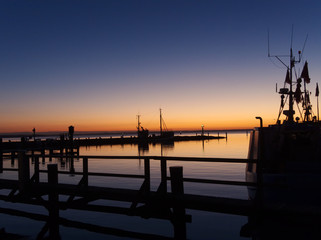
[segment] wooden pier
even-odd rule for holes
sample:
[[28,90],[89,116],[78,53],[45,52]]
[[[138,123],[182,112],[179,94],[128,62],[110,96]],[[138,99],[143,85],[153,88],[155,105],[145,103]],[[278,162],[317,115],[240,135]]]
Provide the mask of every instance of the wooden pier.
[[59,139],[33,140],[26,140],[27,138],[21,136],[21,141],[2,142],[2,140],[0,137],[0,148],[4,149],[21,150],[37,150],[35,151],[48,150],[61,151],[64,149],[74,149],[79,151],[79,147],[84,146],[114,145],[137,144],[161,144],[163,143],[168,144],[176,142],[189,141],[198,141],[227,139],[227,132],[224,136],[220,136],[218,132],[218,136],[208,135],[182,136],[174,136],[170,138],[165,138],[155,135],[157,136],[152,135],[146,138],[139,138],[135,136],[119,137],[110,137],[80,138],[74,138],[73,136],[65,138],[63,134]]
[[[149,156],[140,157],[136,156],[87,156],[67,155],[57,156],[36,154],[30,155],[22,151],[13,156],[18,158],[18,168],[3,168],[3,154],[0,159],[0,173],[9,172],[17,172],[17,179],[0,179],[0,188],[7,191],[0,191],[0,200],[9,202],[43,206],[48,210],[48,215],[33,214],[18,210],[0,208],[1,213],[25,217],[46,222],[39,232],[37,239],[43,239],[47,236],[51,239],[60,239],[59,232],[59,225],[70,227],[86,229],[93,232],[144,239],[170,239],[164,236],[119,230],[70,220],[60,217],[60,212],[69,209],[119,214],[130,216],[139,216],[143,218],[168,219],[172,224],[174,231],[173,239],[187,239],[186,232],[186,223],[193,221],[191,216],[186,214],[186,209],[198,210],[246,216],[250,216],[260,213],[267,215],[283,215],[288,216],[292,214],[320,216],[320,209],[298,209],[287,207],[264,205],[248,200],[188,194],[184,193],[184,182],[211,184],[219,184],[243,186],[256,186],[246,182],[188,178],[183,176],[183,167],[169,167],[170,176],[167,176],[167,161],[176,161],[244,163],[252,160],[238,159],[171,157]],[[144,162],[144,175],[113,173],[88,172],[89,159],[116,159],[120,160],[125,159],[140,160]],[[129,189],[93,186],[89,181],[91,176],[141,179],[141,187],[137,189]],[[72,169],[65,171],[58,171],[57,164],[52,164],[51,160],[53,157],[72,161],[76,158],[82,162],[82,171],[76,171]],[[160,161],[160,185],[156,191],[151,191],[150,161]],[[81,176],[81,180],[76,184],[59,183],[59,176],[73,173],[74,176]],[[110,200],[130,203],[130,207],[118,207],[95,203],[96,200]],[[47,170],[39,170],[39,159],[45,159],[47,166]],[[170,190],[166,184],[170,181]]]

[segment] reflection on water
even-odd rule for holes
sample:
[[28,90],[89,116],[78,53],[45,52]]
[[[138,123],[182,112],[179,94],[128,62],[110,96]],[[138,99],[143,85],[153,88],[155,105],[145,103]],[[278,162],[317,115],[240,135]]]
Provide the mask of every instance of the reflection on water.
[[[228,139],[197,141],[193,141],[175,142],[171,144],[148,144],[148,147],[145,146],[143,151],[136,144],[120,145],[113,145],[82,147],[80,149],[80,155],[121,156],[155,156],[196,157],[242,158],[247,158],[249,136],[244,133],[234,133],[228,135]],[[172,166],[183,166],[183,173],[185,177],[227,180],[244,181],[245,177],[245,164],[225,163],[188,162],[168,161],[168,168]],[[143,164],[143,160],[133,160],[93,159],[89,159],[89,171],[96,172],[128,173],[131,174],[144,174]],[[215,185],[217,186],[192,183],[185,183],[185,191],[188,193],[211,195],[240,198],[247,198],[247,193],[244,187],[225,186]],[[157,189],[160,179],[160,162],[155,160],[151,162],[152,189]],[[75,163],[75,168],[81,169],[81,163]],[[99,180],[95,178],[95,183],[99,185]],[[132,179],[129,183],[124,183],[133,185]],[[166,174],[169,176],[169,172]]]
[[[138,147],[136,144],[81,147],[79,155],[86,156],[94,155],[107,156],[150,156],[203,157],[246,158],[247,154],[249,138],[246,133],[233,133],[228,135],[228,139],[197,141],[176,142],[172,144],[150,144]],[[187,214],[192,214],[192,223],[187,224],[187,233],[188,239],[240,239],[240,229],[247,221],[247,217],[233,216],[229,215],[188,210]],[[75,220],[80,219],[90,223],[128,230],[159,234],[170,237],[174,235],[171,224],[166,220],[144,219],[137,217],[129,217],[112,214],[90,213],[86,212],[66,210],[61,212],[61,216]],[[193,162],[168,161],[167,169],[171,166],[183,166],[183,177],[244,181],[245,164]],[[144,160],[126,159],[99,159],[89,158],[89,172],[100,172],[134,174],[144,174]],[[229,197],[247,199],[247,192],[245,187],[238,187],[219,185],[192,183],[184,183],[184,193]],[[31,226],[27,229],[22,228],[21,233],[32,236],[32,240],[39,231],[39,222],[22,219],[17,217],[3,215],[0,219],[0,228],[5,227],[8,232],[16,232],[18,225],[27,223]],[[136,180],[107,177],[98,177],[90,176],[89,185],[139,189],[142,183],[141,179]],[[126,239],[84,231],[61,227],[62,239]],[[151,190],[156,190],[160,183],[160,162],[152,159],[150,163],[151,175]],[[77,184],[80,180],[80,176],[70,175],[59,176],[59,182]],[[62,163],[59,158],[53,158],[51,163],[57,163],[60,170],[67,170],[70,166],[68,161]],[[26,207],[21,204],[13,204],[0,202],[1,207],[9,206],[15,208],[19,207],[25,209]],[[76,171],[82,171],[82,161],[75,158],[74,167]],[[27,206],[28,210],[35,212],[42,212],[46,215],[46,210],[40,208]],[[4,160],[5,168],[13,164],[9,160]],[[40,169],[46,169],[46,163],[40,163]],[[10,220],[5,221],[3,216]]]
[[162,153],[163,156],[200,157],[214,157],[237,158],[246,158],[248,149],[249,137],[245,132],[241,133],[229,133],[227,139],[216,139],[200,141],[190,141],[174,142],[170,144],[146,144],[139,147],[137,144],[117,145],[92,146],[82,147],[80,149],[80,155],[121,155],[125,156],[132,155],[160,156]]

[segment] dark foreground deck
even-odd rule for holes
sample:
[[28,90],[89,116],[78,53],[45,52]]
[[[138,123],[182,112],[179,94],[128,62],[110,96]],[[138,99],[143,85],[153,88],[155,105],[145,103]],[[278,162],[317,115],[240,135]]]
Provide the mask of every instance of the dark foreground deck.
[[[0,179],[0,200],[16,203],[20,203],[43,206],[48,210],[48,216],[12,209],[0,208],[0,213],[25,217],[46,222],[39,232],[37,239],[44,239],[48,234],[49,239],[60,239],[59,232],[59,225],[70,227],[86,229],[90,231],[107,234],[130,237],[140,239],[187,239],[186,232],[186,223],[192,221],[192,216],[186,214],[186,209],[214,212],[246,216],[268,215],[279,216],[309,216],[320,217],[321,213],[320,208],[312,208],[300,209],[289,206],[273,206],[256,201],[189,194],[184,193],[184,182],[189,182],[209,184],[220,184],[244,186],[256,186],[253,184],[244,182],[207,179],[183,178],[183,167],[169,167],[170,176],[167,176],[167,161],[215,162],[242,163],[256,160],[209,158],[187,158],[150,156],[146,157],[128,156],[76,156],[82,160],[83,166],[82,171],[76,172],[72,167],[67,171],[58,171],[57,164],[50,164],[51,155],[27,155],[22,151],[18,156],[18,168],[3,168],[1,157],[0,162],[0,173],[17,171],[17,179]],[[119,229],[98,226],[78,221],[73,221],[60,217],[59,212],[68,209],[75,209],[85,211],[120,214],[145,218],[167,219],[172,223],[174,230],[173,238],[157,235],[126,231]],[[144,175],[88,172],[88,159],[140,159],[144,161]],[[142,179],[141,189],[128,189],[92,186],[89,181],[89,176],[116,177]],[[156,191],[151,191],[150,161],[159,161],[161,170],[160,185]],[[59,176],[65,174],[80,175],[81,179],[78,184],[67,184],[58,182]],[[109,200],[129,203],[130,207],[117,207],[102,203],[98,204],[95,200]],[[46,170],[39,170],[39,158],[49,160]],[[59,156],[63,159],[72,163],[74,156]],[[47,175],[46,180],[40,181],[40,175]],[[170,184],[170,192],[167,185],[168,180]],[[33,175],[29,176],[32,169]]]

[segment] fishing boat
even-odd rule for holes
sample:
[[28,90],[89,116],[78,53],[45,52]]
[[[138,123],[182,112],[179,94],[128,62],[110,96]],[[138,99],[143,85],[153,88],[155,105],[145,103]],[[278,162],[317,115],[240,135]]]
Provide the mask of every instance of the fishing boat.
[[[279,113],[276,123],[263,128],[263,118],[257,117],[260,121],[260,127],[255,128],[251,133],[248,155],[248,159],[256,160],[256,162],[248,163],[246,167],[246,182],[257,183],[257,187],[248,187],[249,198],[254,199],[259,196],[264,202],[269,203],[291,204],[320,205],[321,201],[321,137],[318,104],[317,105],[317,114],[313,113],[312,106],[310,99],[311,94],[307,87],[310,83],[310,79],[308,69],[308,64],[306,61],[300,75],[296,72],[295,65],[301,62],[302,56],[301,50],[298,53],[298,60],[293,54],[291,46],[289,57],[291,62],[287,66],[278,56],[274,56],[284,64],[287,69],[284,87],[279,89],[278,93],[281,95],[281,101]],[[318,100],[319,92],[318,86],[316,83],[316,91],[315,95]],[[281,120],[282,113],[286,117]]]
[[146,141],[148,139],[149,135],[149,131],[148,129],[144,129],[142,125],[141,124],[140,119],[140,115],[137,115],[137,121],[138,119],[137,128],[137,135],[139,140],[142,141]]
[[162,116],[162,109],[160,109],[160,138],[163,140],[173,140],[174,136],[174,132],[169,130],[168,129],[164,120]]

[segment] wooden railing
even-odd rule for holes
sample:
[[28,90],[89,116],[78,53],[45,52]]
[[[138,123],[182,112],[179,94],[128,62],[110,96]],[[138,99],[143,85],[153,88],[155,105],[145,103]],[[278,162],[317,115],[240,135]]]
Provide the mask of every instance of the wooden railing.
[[[1,179],[1,187],[12,190],[9,195],[0,195],[0,200],[39,205],[43,205],[49,210],[49,216],[45,225],[38,235],[38,239],[44,238],[46,231],[55,240],[59,235],[59,224],[63,222],[59,216],[59,210],[68,209],[78,209],[90,211],[108,212],[129,215],[167,219],[173,223],[175,239],[186,239],[186,222],[191,222],[191,216],[185,214],[185,208],[200,210],[229,213],[240,215],[249,215],[252,210],[251,204],[248,200],[227,199],[194,195],[184,194],[184,182],[246,186],[252,186],[256,184],[240,181],[188,178],[183,177],[183,167],[169,167],[170,176],[167,175],[167,165],[169,161],[184,162],[229,163],[242,163],[255,162],[255,160],[239,159],[209,158],[146,156],[80,156],[72,154],[58,155],[27,154],[21,153],[9,155],[12,161],[18,157],[18,167],[4,168],[3,161],[0,161],[0,172],[13,171],[18,172],[18,180],[9,180]],[[88,172],[90,159],[97,159],[140,160],[144,161],[144,175],[132,174],[97,172]],[[90,176],[142,179],[143,182],[139,190],[99,187],[91,186],[88,180]],[[151,192],[151,161],[160,161],[160,184],[157,191]],[[130,209],[111,206],[101,206],[90,203],[98,199],[107,199],[131,202]],[[64,174],[81,176],[81,180],[76,185],[68,184],[58,184],[58,176]],[[53,157],[65,161],[70,161],[71,168],[67,171],[58,171],[57,164],[52,164]],[[82,169],[77,171],[73,167],[75,159],[82,161]],[[43,164],[47,164],[47,170],[39,170],[40,158]],[[68,201],[59,201],[58,195],[68,195]],[[47,181],[40,181],[40,174],[47,174]],[[169,180],[171,185],[171,192],[166,188]],[[43,200],[42,195],[48,195],[48,200]],[[33,167],[33,176],[30,176],[30,167]],[[141,208],[137,205],[142,203],[145,207]],[[160,214],[158,208],[165,209]],[[18,212],[13,210],[5,210],[9,212]],[[25,213],[19,213],[22,217]]]

